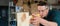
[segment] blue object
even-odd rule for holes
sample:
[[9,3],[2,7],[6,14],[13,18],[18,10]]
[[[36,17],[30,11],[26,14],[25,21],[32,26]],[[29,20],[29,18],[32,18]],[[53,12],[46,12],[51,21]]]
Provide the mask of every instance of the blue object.
[[11,26],[16,26],[17,22],[16,21],[12,21],[10,22]]
[[53,10],[54,18],[53,20],[59,25],[57,26],[60,26],[60,10],[55,10],[54,12]]

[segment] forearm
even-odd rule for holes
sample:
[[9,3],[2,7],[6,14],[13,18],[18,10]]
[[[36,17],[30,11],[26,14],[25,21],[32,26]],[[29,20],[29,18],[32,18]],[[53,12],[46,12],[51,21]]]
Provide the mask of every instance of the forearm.
[[58,26],[57,23],[53,22],[48,22],[49,26]]
[[41,18],[40,21],[41,24],[45,26],[57,26],[57,23],[48,21],[44,19]]
[[33,25],[36,26],[40,26],[40,24],[36,24],[38,25]]

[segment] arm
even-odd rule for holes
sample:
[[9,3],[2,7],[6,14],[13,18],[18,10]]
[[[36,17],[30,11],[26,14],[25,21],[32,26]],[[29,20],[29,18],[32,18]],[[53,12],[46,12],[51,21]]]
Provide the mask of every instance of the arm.
[[57,26],[57,23],[48,21],[44,19],[40,18],[40,23],[45,26]]

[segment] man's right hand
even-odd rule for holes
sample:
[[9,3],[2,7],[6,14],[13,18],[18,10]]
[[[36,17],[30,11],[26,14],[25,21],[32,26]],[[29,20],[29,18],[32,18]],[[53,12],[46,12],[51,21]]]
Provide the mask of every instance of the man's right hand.
[[40,18],[42,18],[36,15],[37,14],[32,14],[33,18],[30,20],[31,24],[33,24],[35,26],[39,26],[40,22]]

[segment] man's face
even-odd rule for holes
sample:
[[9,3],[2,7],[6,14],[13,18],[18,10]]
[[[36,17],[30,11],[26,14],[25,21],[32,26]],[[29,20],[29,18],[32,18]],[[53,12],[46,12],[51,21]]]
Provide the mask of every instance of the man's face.
[[43,17],[47,16],[49,9],[47,9],[47,6],[38,6],[38,10],[41,16],[42,17]]

